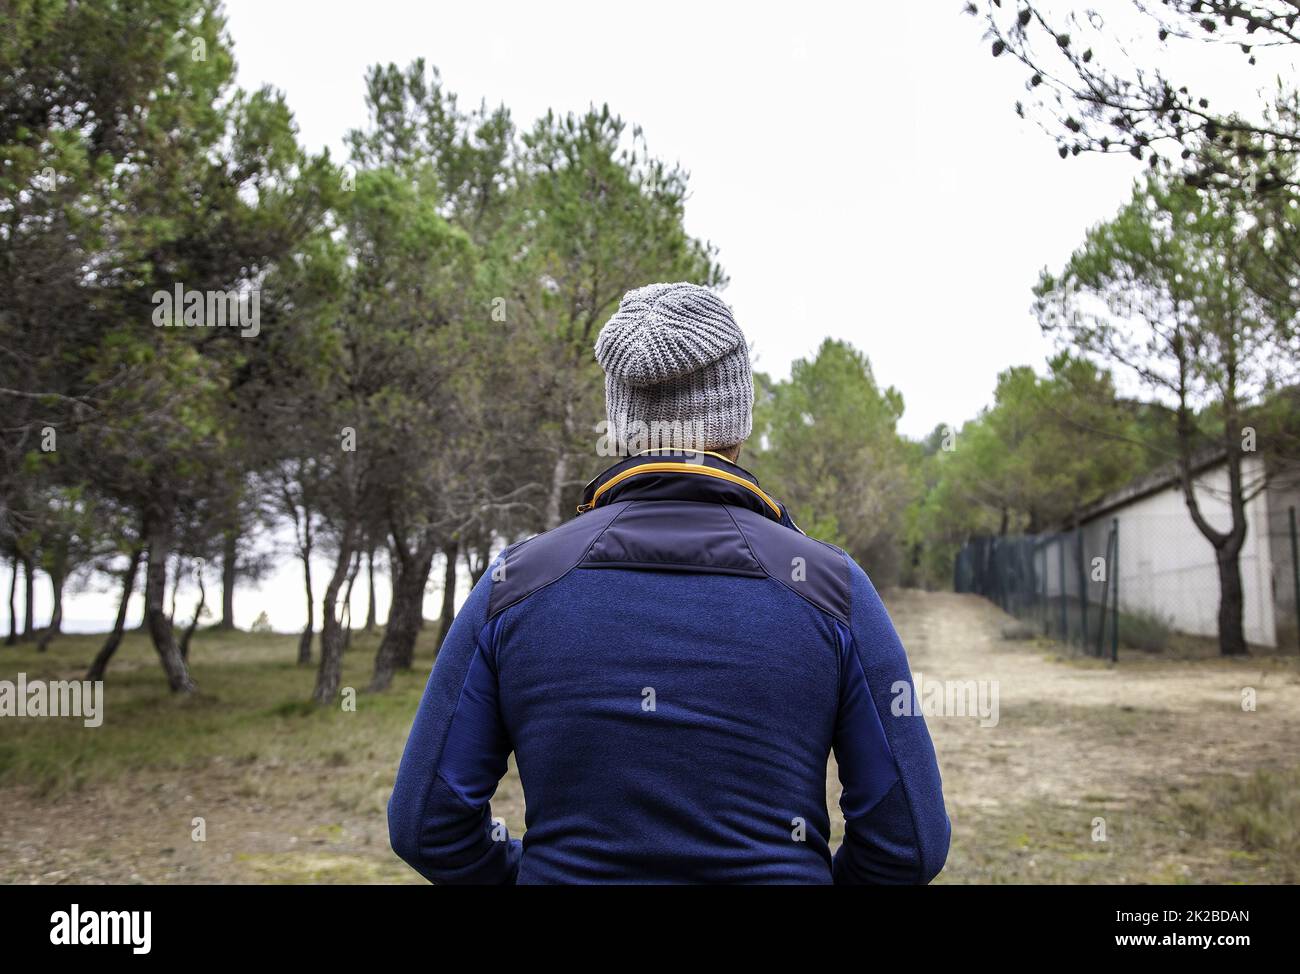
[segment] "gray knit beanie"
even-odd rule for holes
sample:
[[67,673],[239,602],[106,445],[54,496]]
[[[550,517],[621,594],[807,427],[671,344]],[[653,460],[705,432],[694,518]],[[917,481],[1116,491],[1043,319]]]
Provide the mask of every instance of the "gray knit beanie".
[[706,287],[683,282],[653,284],[626,292],[617,311],[603,327],[595,343],[595,356],[605,373],[607,412],[611,434],[625,451],[670,446],[709,451],[742,443],[751,433],[754,390],[747,344],[728,306]]

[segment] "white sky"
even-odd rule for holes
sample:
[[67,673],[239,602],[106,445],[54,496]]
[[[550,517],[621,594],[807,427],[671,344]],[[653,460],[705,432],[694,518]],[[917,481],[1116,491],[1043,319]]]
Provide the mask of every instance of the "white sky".
[[[1058,270],[1090,225],[1115,213],[1143,166],[1126,156],[1059,158],[1051,138],[1013,113],[1026,73],[1008,57],[992,59],[980,20],[962,14],[963,0],[909,0],[905,3],[806,2],[794,4],[668,1],[637,5],[563,0],[455,3],[225,0],[242,87],[270,83],[285,92],[306,144],[344,157],[342,135],[366,124],[363,77],[367,65],[427,58],[465,105],[505,103],[522,129],[550,108],[567,113],[605,102],[626,120],[643,127],[651,152],[690,171],[689,232],[715,243],[732,281],[725,294],[756,352],[758,368],[782,378],[828,336],[848,339],[868,354],[879,382],[899,388],[907,405],[900,432],[920,438],[942,422],[958,425],[989,402],[998,372],[1016,363],[1040,366],[1050,348],[1030,311],[1032,285],[1044,264]],[[1243,71],[1241,55],[1184,44],[1172,48],[1181,79],[1240,101],[1270,77]],[[1148,68],[1154,63],[1153,22],[1135,15],[1131,0],[1093,0],[1109,19],[1105,32],[1140,36],[1127,50]]]
[[[691,3],[491,2],[455,3],[226,0],[228,19],[243,88],[269,83],[285,92],[306,144],[343,158],[342,135],[366,124],[363,77],[367,65],[427,58],[466,105],[505,102],[523,129],[549,107],[565,113],[603,102],[645,132],[651,152],[692,172],[687,229],[715,243],[732,281],[725,294],[755,349],[758,367],[781,378],[827,336],[846,338],[868,354],[879,382],[902,390],[906,406],[900,431],[919,438],[941,422],[958,425],[989,403],[998,372],[1017,363],[1041,367],[1049,347],[1030,311],[1031,288],[1041,267],[1059,268],[1090,225],[1114,213],[1142,167],[1125,156],[1058,159],[1052,139],[1013,112],[1025,75],[1009,58],[992,59],[979,20],[961,15],[962,0],[910,0],[906,3]],[[278,630],[301,627],[303,615],[293,560],[255,591],[240,588],[236,620],[244,627],[265,607]],[[1182,73],[1216,91],[1246,98],[1268,76],[1247,76],[1235,51],[1231,56],[1179,55]],[[109,593],[84,593],[69,601],[69,629],[104,628],[116,604]],[[1129,0],[1095,0],[1116,22],[1133,12]],[[48,585],[40,585],[38,619],[45,616]],[[437,614],[436,597],[430,595],[425,614]]]
[[285,92],[307,145],[341,154],[344,131],[366,124],[362,77],[368,64],[425,57],[466,104],[505,102],[522,128],[549,108],[574,112],[602,102],[644,130],[652,152],[691,171],[688,230],[715,243],[732,281],[725,295],[755,349],[758,367],[782,377],[827,336],[847,338],[869,355],[878,380],[904,393],[903,433],[919,438],[940,422],[961,423],[988,402],[998,372],[1012,364],[1040,364],[1048,348],[1029,309],[1031,288],[1042,265],[1060,266],[1089,225],[1116,210],[1140,166],[1122,157],[1058,159],[1051,139],[1013,114],[1024,72],[991,57],[977,21],[960,13],[961,2],[768,5],[658,2],[650,6],[601,3],[303,3],[227,0],[227,13],[243,87],[271,83]]

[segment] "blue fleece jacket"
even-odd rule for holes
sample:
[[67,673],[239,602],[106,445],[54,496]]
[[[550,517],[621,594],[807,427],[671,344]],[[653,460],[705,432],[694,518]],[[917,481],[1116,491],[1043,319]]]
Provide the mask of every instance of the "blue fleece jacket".
[[[442,646],[411,730],[388,809],[394,851],[435,883],[926,883],[943,867],[950,835],[936,759],[923,717],[895,703],[914,699],[907,659],[888,615],[866,574],[844,552],[806,537],[744,469],[709,455],[631,457],[592,481],[578,519],[505,551],[473,589]],[[525,795],[526,832],[522,842],[493,820],[490,801],[513,751]],[[846,837],[832,857],[825,797],[827,758],[833,749],[839,769]]]

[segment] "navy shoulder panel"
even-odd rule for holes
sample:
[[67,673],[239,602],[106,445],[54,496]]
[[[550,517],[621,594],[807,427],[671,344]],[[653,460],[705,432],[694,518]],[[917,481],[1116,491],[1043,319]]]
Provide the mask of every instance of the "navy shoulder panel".
[[558,527],[507,549],[492,566],[488,620],[577,568],[615,568],[733,574],[774,579],[811,604],[849,625],[851,609],[849,564],[845,553],[754,511],[730,505],[682,500],[664,500],[649,502],[625,501],[598,507]]
[[734,574],[763,577],[766,573],[750,551],[726,505],[687,500],[658,500],[651,502],[630,502],[625,512],[600,535],[582,562],[584,568],[636,568],[656,570]]
[[562,577],[584,560],[588,552],[604,531],[631,502],[624,502],[602,506],[585,513],[551,530],[507,548],[491,567],[491,589],[486,617],[490,619],[538,590]]
[[785,585],[798,595],[846,624],[851,624],[851,587],[848,557],[841,549],[809,537],[798,530],[787,527],[760,514],[741,508],[727,507],[754,556],[767,575]]

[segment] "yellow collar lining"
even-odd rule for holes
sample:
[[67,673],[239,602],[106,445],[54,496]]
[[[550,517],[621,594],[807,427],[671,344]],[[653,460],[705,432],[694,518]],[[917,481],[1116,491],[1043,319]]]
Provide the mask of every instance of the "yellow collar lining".
[[664,461],[639,465],[623,471],[601,485],[593,494],[590,504],[580,504],[576,510],[581,513],[592,509],[604,492],[625,480],[638,474],[655,472],[690,473],[708,476],[734,483],[751,491],[763,500],[779,519],[782,510],[762,489],[745,479],[729,472],[697,464]]

